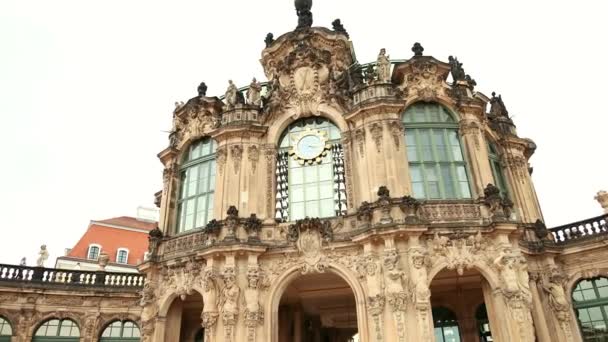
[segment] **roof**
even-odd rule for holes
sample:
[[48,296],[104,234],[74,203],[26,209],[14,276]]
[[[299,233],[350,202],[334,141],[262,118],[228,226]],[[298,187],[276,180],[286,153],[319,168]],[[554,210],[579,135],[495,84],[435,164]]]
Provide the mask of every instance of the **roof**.
[[149,231],[153,229],[157,226],[158,222],[152,221],[144,220],[132,217],[124,216],[119,216],[121,217],[116,217],[108,219],[102,220],[92,221],[92,223],[102,224],[106,224],[125,227],[126,228],[131,228],[140,229],[144,230]]

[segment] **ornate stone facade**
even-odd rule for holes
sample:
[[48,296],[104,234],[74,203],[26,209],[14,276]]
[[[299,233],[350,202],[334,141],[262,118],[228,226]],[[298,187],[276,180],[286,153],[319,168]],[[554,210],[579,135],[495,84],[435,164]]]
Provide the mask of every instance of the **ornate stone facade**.
[[[356,334],[360,342],[434,340],[434,307],[464,308],[457,313],[467,315],[460,327],[463,341],[477,341],[475,325],[470,323],[472,306],[484,303],[494,340],[519,342],[582,341],[569,295],[578,280],[608,274],[608,259],[605,254],[606,218],[552,229],[543,226],[527,163],[536,146],[531,140],[518,137],[501,96],[489,98],[474,89],[476,83],[464,70],[458,59],[450,56],[447,63],[426,55],[420,43],[413,44],[414,57],[394,64],[382,48],[375,63],[360,65],[354,58],[353,46],[340,20],[334,21],[334,30],[312,26],[311,1],[298,1],[298,29],[275,38],[269,33],[261,60],[268,82],[263,84],[254,79],[246,90],[240,90],[231,80],[223,98],[207,96],[205,83],[200,84],[197,97],[176,105],[168,147],[158,155],[164,166],[160,227],[150,233],[150,258],[140,266],[141,278],[109,273],[67,273],[53,269],[0,267],[0,315],[10,321],[15,332],[14,341],[29,341],[36,328],[48,318],[70,318],[81,328],[81,341],[97,341],[103,328],[113,321],[133,321],[140,327],[142,341],[154,342],[192,340],[199,331],[207,342],[277,342],[300,341],[315,328],[334,333]],[[326,118],[340,130],[343,164],[335,164],[336,186],[345,185],[349,205],[345,215],[284,221],[274,213],[284,211],[276,197],[290,172],[277,144],[285,128],[297,119]],[[407,133],[401,114],[414,103],[439,103],[454,115],[454,125],[466,159],[471,193],[466,199],[414,199],[408,159]],[[198,228],[183,233],[178,228],[181,156],[191,143],[206,136],[216,141],[213,205],[209,219]],[[314,281],[340,282],[352,300],[352,307],[333,311],[321,305],[302,307],[293,304],[294,293],[307,286],[289,287],[300,279],[311,279],[310,286],[321,286]],[[497,145],[510,189],[508,197],[496,187],[486,148],[488,140]],[[596,198],[604,205],[607,195],[601,191]],[[338,297],[342,293],[334,288],[326,291]],[[467,292],[465,303],[456,303]]]

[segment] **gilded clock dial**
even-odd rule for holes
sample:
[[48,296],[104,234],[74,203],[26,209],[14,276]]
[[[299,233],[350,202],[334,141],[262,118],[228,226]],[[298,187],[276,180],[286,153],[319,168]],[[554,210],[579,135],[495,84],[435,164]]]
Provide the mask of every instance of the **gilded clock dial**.
[[320,136],[316,134],[309,134],[301,137],[297,143],[296,150],[299,157],[305,160],[309,160],[313,159],[317,157],[322,153],[325,148],[325,145]]

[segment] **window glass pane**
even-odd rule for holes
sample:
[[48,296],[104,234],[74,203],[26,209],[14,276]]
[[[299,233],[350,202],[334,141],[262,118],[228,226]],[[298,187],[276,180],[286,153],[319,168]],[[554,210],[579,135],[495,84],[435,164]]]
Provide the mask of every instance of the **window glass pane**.
[[295,202],[300,202],[304,201],[304,189],[302,185],[292,185],[289,189],[290,194],[292,203]]
[[329,164],[323,164],[318,167],[319,177],[319,181],[331,181],[333,177],[332,165],[328,163]]
[[444,186],[445,196],[443,197],[450,198],[455,198],[457,197],[455,191],[455,183],[451,173],[451,167],[448,163],[448,165],[440,165],[441,175],[442,173],[442,178]]
[[577,287],[578,289],[580,286],[580,289],[589,289],[593,287],[592,284],[592,282],[587,280],[582,280]]
[[301,184],[305,181],[304,180],[303,168],[295,168],[291,170],[290,171],[289,176],[289,180],[291,184]]
[[[305,198],[307,201],[320,199],[319,198],[319,192],[318,185],[314,183],[310,184],[305,185]],[[310,216],[313,217],[315,216]]]
[[320,201],[320,217],[330,217],[335,216],[334,203],[333,197],[328,199],[324,199]]
[[413,194],[415,198],[426,198],[426,194],[424,188],[424,184],[422,183],[414,183],[412,184],[413,190]]
[[421,129],[419,132],[419,139],[421,146],[422,160],[425,161],[433,161],[434,159],[432,147],[431,137],[430,134],[430,130],[426,129]]
[[4,336],[8,336],[12,335],[12,330],[10,325],[8,321],[1,317],[0,318],[0,335]]
[[327,181],[319,183],[319,198],[329,198],[333,199],[334,192],[333,187],[333,182],[331,181]]
[[433,129],[433,137],[435,145],[435,148],[437,153],[438,161],[450,161],[450,158],[448,156],[448,151],[447,146],[444,135],[444,130],[439,129],[435,129],[434,131]]
[[573,299],[576,301],[582,301],[583,299],[582,293],[579,291],[574,291],[573,294]]
[[595,292],[593,289],[589,289],[587,290],[583,290],[582,293],[584,300],[589,300],[598,298],[597,297]]
[[435,341],[438,342],[444,342],[443,335],[443,333],[442,328],[434,328]]
[[318,166],[314,165],[316,166],[306,166],[303,168],[304,174],[304,179],[306,183],[310,183],[317,182],[318,180]]
[[302,202],[291,202],[290,205],[291,212],[290,213],[290,219],[293,221],[305,218],[304,203]]
[[317,201],[308,201],[307,203],[306,201],[306,206],[305,213],[306,211],[306,216],[311,217],[318,217],[320,216],[319,209],[319,202]]
[[608,278],[601,277],[601,278],[595,280],[595,283],[597,287],[599,287],[608,286]]
[[598,287],[599,297],[600,298],[608,298],[608,287],[600,287],[599,289]]
[[454,161],[463,161],[462,151],[460,145],[458,138],[458,134],[456,130],[448,130],[447,132],[449,137],[450,143],[452,147],[452,157]]
[[600,307],[592,307],[587,309],[591,320],[593,321],[602,320],[603,318]]
[[434,165],[425,165],[424,167],[430,199],[431,198],[441,198],[439,185],[437,173]]

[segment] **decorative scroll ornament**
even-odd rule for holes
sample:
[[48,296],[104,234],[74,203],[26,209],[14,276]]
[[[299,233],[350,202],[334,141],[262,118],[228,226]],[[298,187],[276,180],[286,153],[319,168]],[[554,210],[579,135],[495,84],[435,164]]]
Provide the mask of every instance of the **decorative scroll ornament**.
[[400,145],[403,138],[404,131],[404,127],[400,121],[392,121],[389,125],[391,136],[392,136],[394,141],[395,147],[398,151],[400,149]]
[[402,87],[409,89],[409,92],[415,95],[424,101],[429,102],[434,100],[439,96],[445,95],[445,90],[443,84],[444,83],[442,74],[438,72],[438,68],[434,61],[426,61],[420,60],[412,63],[411,68],[411,73],[408,74]]
[[168,289],[177,294],[183,302],[187,296],[192,294],[196,278],[200,272],[200,268],[198,264],[194,259],[190,259],[181,267],[169,268],[165,274],[165,280],[168,285]]
[[225,166],[227,157],[227,152],[225,147],[219,147],[216,152],[216,160],[220,176],[221,175],[222,175],[224,171]]
[[369,129],[373,140],[375,144],[377,152],[380,153],[382,152],[383,127],[382,123],[376,122],[371,125]]
[[436,231],[433,238],[427,241],[427,245],[435,260],[444,260],[447,264],[446,268],[452,270],[456,270],[459,275],[463,275],[465,269],[469,269],[473,267],[475,261],[481,257],[481,259],[487,261],[491,246],[489,240],[483,236],[479,230],[476,235],[462,236],[455,235],[453,239],[445,236],[440,236]]

